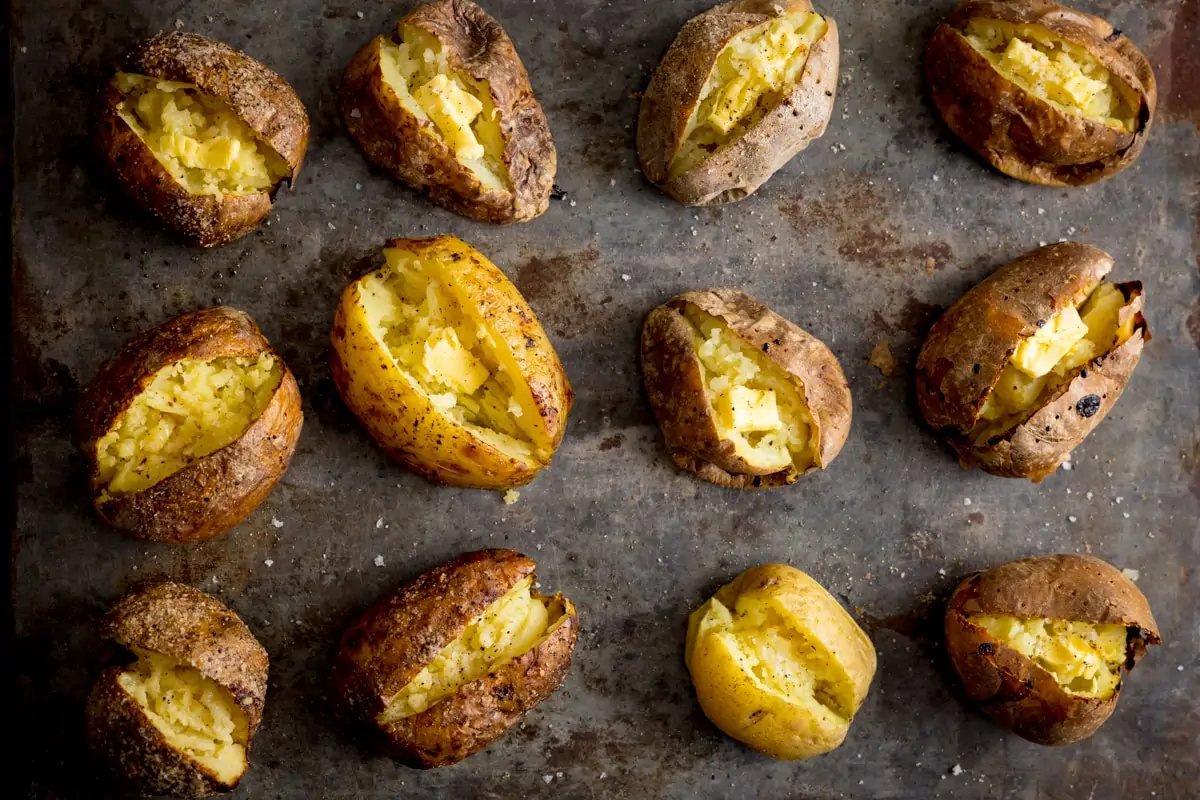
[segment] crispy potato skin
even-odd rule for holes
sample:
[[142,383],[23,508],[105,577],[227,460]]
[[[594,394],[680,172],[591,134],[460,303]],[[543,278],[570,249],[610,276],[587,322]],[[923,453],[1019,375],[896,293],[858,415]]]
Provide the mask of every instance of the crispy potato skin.
[[970,576],[957,587],[948,604],[945,619],[946,647],[969,701],[997,722],[1027,739],[1043,745],[1066,745],[1091,735],[1113,713],[1121,687],[1108,699],[1078,697],[1068,694],[1047,670],[992,637],[986,629],[972,623],[967,617],[980,614],[1046,618],[1125,625],[1130,631],[1125,669],[1130,670],[1144,654],[1147,645],[1161,642],[1148,602],[1135,585],[1113,566],[1090,556],[1067,554],[1020,559]]
[[294,376],[276,353],[284,375],[265,411],[235,441],[140,492],[115,495],[103,501],[96,448],[98,443],[160,370],[183,359],[205,360],[220,357],[254,357],[272,348],[248,314],[225,306],[186,313],[132,339],[115,358],[106,363],[83,393],[76,414],[76,439],[89,467],[93,500],[97,511],[106,522],[137,537],[162,542],[182,543],[202,541],[217,536],[241,522],[261,503],[287,471],[302,428],[303,416],[300,394]]
[[[919,409],[930,426],[944,435],[964,466],[977,465],[992,474],[1008,477],[1025,477],[1037,481],[1054,472],[1076,446],[1103,420],[1120,396],[1138,362],[1149,331],[1142,314],[1142,287],[1138,282],[1117,285],[1132,303],[1125,313],[1136,315],[1135,332],[1126,342],[1077,371],[1047,404],[999,440],[975,446],[968,434],[977,421],[988,396],[1017,346],[1059,311],[1082,300],[1112,270],[1113,258],[1102,250],[1075,242],[1062,242],[1034,250],[1009,263],[967,292],[935,322],[918,356],[916,384]],[[1075,411],[1080,398],[1094,394],[1101,396],[1100,409],[1088,418]]]
[[[293,182],[303,162],[310,128],[306,110],[290,85],[269,68],[232,47],[194,34],[171,31],[139,42],[120,65],[123,71],[168,80],[195,84],[201,92],[221,100],[287,162],[291,169],[288,183]],[[157,216],[166,228],[202,247],[220,246],[253,230],[270,212],[272,193],[221,196],[193,195],[180,185],[116,111],[122,95],[110,85],[102,92],[101,113],[95,139],[99,156],[126,193],[140,206]]]
[[[1023,181],[1051,186],[1080,186],[1108,178],[1125,168],[1140,155],[1150,130],[1157,101],[1156,83],[1150,64],[1136,46],[1104,20],[1045,0],[965,0],[938,26],[927,45],[926,70],[934,101],[950,129],[998,170]],[[1085,49],[1140,97],[1137,131],[1126,132],[1064,112],[1006,79],[961,35],[971,19],[990,19],[1019,24],[1037,24]]]
[[686,126],[718,54],[733,37],[782,13],[814,10],[809,0],[736,0],[715,7],[686,23],[658,67],[644,95],[640,108],[637,133],[637,151],[643,172],[650,181],[679,202],[689,206],[717,204],[740,200],[750,195],[813,140],[823,135],[834,105],[840,54],[837,25],[831,17],[824,17],[828,29],[812,49],[802,75],[790,93],[744,134],[689,171],[670,180],[667,169],[683,140]]
[[[100,633],[123,647],[155,651],[194,668],[226,688],[247,712],[248,747],[260,722],[265,701],[269,663],[267,653],[237,615],[213,597],[185,585],[167,582],[144,586],[125,596],[110,610]],[[232,790],[238,781],[225,785],[209,770],[173,748],[117,680],[123,669],[115,665],[104,670],[88,699],[86,734],[94,757],[147,794],[167,794],[191,798]]]
[[534,94],[524,66],[511,40],[498,22],[470,0],[438,0],[418,6],[398,23],[392,38],[399,43],[401,26],[410,25],[436,37],[442,44],[451,68],[488,82],[493,101],[501,116],[501,129],[505,140],[504,160],[509,172],[511,190],[486,189],[457,159],[429,121],[418,119],[402,107],[384,80],[380,67],[380,48],[385,37],[377,37],[361,49],[346,68],[338,98],[346,129],[370,161],[397,179],[428,194],[435,203],[469,218],[505,225],[531,219],[547,210],[556,172],[556,153],[546,117]]
[[416,578],[367,610],[343,635],[332,671],[331,685],[343,708],[355,719],[375,726],[391,756],[410,766],[427,769],[454,763],[486,747],[520,719],[525,712],[554,692],[565,679],[579,630],[575,607],[559,594],[553,599],[564,607],[565,615],[542,643],[491,674],[461,687],[457,692],[414,716],[388,722],[376,720],[390,700],[463,631],[468,623],[536,569],[533,560],[511,550],[483,550],[465,554]]
[[501,489],[527,484],[546,466],[563,438],[574,395],[556,352],[526,300],[506,276],[478,251],[452,236],[423,239],[390,240],[385,247],[406,249],[431,258],[446,256],[454,265],[454,278],[479,308],[500,339],[515,354],[522,377],[527,381],[545,432],[544,439],[535,443],[542,462],[534,466],[509,456],[434,408],[428,397],[402,375],[391,356],[382,349],[359,305],[361,294],[357,280],[346,287],[337,308],[331,333],[331,374],[342,399],[389,456],[433,482],[468,488]]
[[852,416],[851,393],[838,361],[825,344],[744,292],[718,288],[683,293],[653,310],[644,323],[641,346],[641,361],[648,396],[673,459],[680,467],[712,483],[733,488],[771,488],[793,484],[800,476],[793,468],[767,473],[736,455],[732,442],[721,439],[703,382],[700,362],[695,350],[693,329],[682,314],[691,305],[721,320],[732,332],[772,359],[803,386],[806,401],[817,429],[817,468],[824,468],[838,455],[849,433]]

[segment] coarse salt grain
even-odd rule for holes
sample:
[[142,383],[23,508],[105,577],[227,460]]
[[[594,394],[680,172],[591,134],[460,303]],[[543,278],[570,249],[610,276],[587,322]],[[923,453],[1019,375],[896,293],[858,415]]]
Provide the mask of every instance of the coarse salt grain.
[[378,567],[383,567],[385,562],[382,555],[376,555],[373,561],[374,565]]
[[272,527],[279,528],[283,527],[284,524],[283,521],[273,516],[271,520]]
[[972,502],[971,498],[968,497],[963,499],[963,505],[966,506],[971,506]]
[[263,562],[268,568],[272,567],[274,562],[272,559],[267,559]]
[[1139,579],[1140,575],[1139,570],[1127,568],[1122,570],[1122,575],[1130,580],[1135,582]]

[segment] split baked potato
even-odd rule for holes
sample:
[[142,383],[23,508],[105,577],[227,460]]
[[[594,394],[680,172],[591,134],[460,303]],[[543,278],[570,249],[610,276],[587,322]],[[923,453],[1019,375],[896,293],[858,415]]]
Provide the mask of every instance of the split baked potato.
[[967,577],[952,594],[945,616],[946,647],[969,701],[998,723],[1039,745],[1066,745],[1093,734],[1114,711],[1123,683],[1123,670],[1130,671],[1150,646],[1162,642],[1147,600],[1134,583],[1109,564],[1089,556],[1068,554],[1036,557],[1007,563]]
[[303,424],[301,399],[294,376],[247,313],[228,307],[215,307],[184,314],[134,338],[104,366],[83,393],[76,414],[77,440],[88,466],[93,503],[104,521],[137,537],[162,542],[195,542],[209,539],[238,524],[258,506],[287,471]]
[[769,756],[785,760],[804,759],[833,750],[843,742],[853,718],[866,697],[876,669],[876,653],[869,638],[827,590],[802,571],[783,564],[767,564],[743,572],[690,615],[684,656],[702,709],[712,722],[728,735]]
[[1141,153],[1152,124],[1157,98],[1156,82],[1149,62],[1133,43],[1103,19],[1044,0],[965,0],[937,27],[927,46],[926,68],[934,102],[951,130],[999,171],[1024,181],[1051,186],[1080,186],[1108,178],[1130,165]]
[[122,598],[111,610],[102,626],[102,635],[119,646],[126,663],[107,667],[94,686],[87,703],[86,737],[91,751],[101,766],[142,794],[196,798],[233,790],[247,769],[251,743],[262,717],[268,681],[268,654],[238,616],[216,599],[186,585],[167,582],[143,587]]
[[995,272],[963,296],[934,324],[917,358],[918,404],[926,421],[951,444],[964,468],[975,465],[994,475],[1028,478],[1037,482],[1053,472],[1113,408],[1128,382],[1150,335],[1143,313],[1142,283],[1104,283],[1114,263],[1111,256],[1092,246],[1065,241],[1034,250]]
[[357,53],[345,70],[339,98],[342,115],[350,135],[370,161],[404,183],[427,193],[434,202],[466,217],[501,224],[530,220],[547,210],[556,172],[556,153],[544,112],[536,99],[523,63],[501,25],[471,0],[436,0],[419,6],[399,21],[393,35],[377,37]]
[[171,32],[145,39],[128,53],[103,93],[97,139],[98,153],[124,191],[168,229],[205,248],[223,244],[249,233],[269,214],[273,196],[283,181],[293,184],[305,156],[309,135],[309,121],[305,108],[288,83],[264,65],[230,46],[191,33]]
[[526,484],[550,461],[563,436],[574,396],[559,358],[529,305],[503,273],[478,251],[453,236],[390,240],[384,249],[382,265],[346,287],[337,308],[332,331],[331,374],[341,396],[375,441],[392,457],[434,482],[472,488],[503,489]]
[[674,462],[681,468],[718,485],[736,488],[770,488],[792,484],[804,473],[827,467],[840,451],[848,435],[852,416],[851,393],[838,361],[825,344],[743,292],[730,289],[710,289],[683,293],[651,311],[643,327],[640,358],[648,396]]
[[536,594],[535,562],[512,550],[484,550],[465,554],[418,577],[371,607],[342,636],[331,678],[336,696],[351,716],[370,726],[393,757],[410,767],[427,768],[451,765],[485,748],[564,683],[579,630],[576,608],[559,593],[551,597]]
[[686,23],[659,65],[641,101],[637,132],[637,150],[643,173],[654,184],[682,204],[689,206],[726,203],[747,197],[824,131],[833,110],[839,63],[838,29],[833,19],[815,13],[810,0],[732,0],[703,13]]

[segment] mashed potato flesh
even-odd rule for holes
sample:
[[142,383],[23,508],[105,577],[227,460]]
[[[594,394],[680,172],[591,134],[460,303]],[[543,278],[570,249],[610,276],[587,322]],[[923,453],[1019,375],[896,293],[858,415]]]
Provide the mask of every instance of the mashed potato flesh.
[[97,444],[98,475],[107,495],[142,491],[236,440],[265,410],[282,379],[284,366],[266,351],[256,358],[218,358],[210,360],[181,360],[161,370]]
[[389,702],[381,717],[381,721],[393,721],[419,713],[451,695],[464,685],[488,675],[534,647],[544,638],[553,621],[547,604],[550,599],[532,593],[532,578],[526,578],[518,583],[502,597],[487,608],[482,615],[470,621],[463,633],[448,646]]
[[1066,692],[1081,697],[1108,699],[1119,686],[1122,666],[1126,659],[1127,630],[1123,625],[1091,623],[1054,619],[978,615],[970,617],[970,622],[983,628],[998,640],[1030,659],[1052,674]]
[[118,72],[112,83],[123,96],[117,112],[150,149],[163,167],[191,194],[216,196],[253,194],[270,190],[291,173],[287,162],[266,143],[222,101],[202,93],[192,84],[161,80],[141,75]]
[[385,38],[381,46],[381,66],[384,82],[392,89],[401,105],[420,120],[428,121],[460,162],[466,166],[487,189],[503,190],[510,187],[508,172],[504,159],[504,140],[500,124],[500,110],[495,106],[487,82],[475,80],[468,74],[451,70],[439,40],[416,28],[403,25],[401,44]]
[[731,39],[719,53],[703,87],[686,128],[683,140],[669,168],[670,177],[674,178],[697,165],[725,145],[737,139],[780,101],[801,77],[813,45],[824,35],[827,27],[823,17],[814,13],[793,11],[743,31]]
[[1005,78],[1063,111],[1125,131],[1135,131],[1135,109],[1137,104],[1132,92],[1085,49],[1061,38],[1040,25],[1016,25],[1000,21],[975,19],[969,22],[965,34],[967,41],[988,59]]
[[138,659],[117,678],[121,686],[144,711],[155,727],[172,745],[212,771],[222,781],[228,783],[236,780],[245,769],[248,722],[246,714],[229,691],[194,668],[180,664],[163,655],[146,651],[137,651]]

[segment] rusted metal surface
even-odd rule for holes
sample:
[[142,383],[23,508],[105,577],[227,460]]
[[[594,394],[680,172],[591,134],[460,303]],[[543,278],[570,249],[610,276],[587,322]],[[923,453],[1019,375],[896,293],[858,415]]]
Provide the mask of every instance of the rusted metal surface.
[[[639,92],[681,24],[709,1],[489,0],[521,52],[554,131],[565,198],[532,223],[499,229],[456,218],[371,170],[346,137],[334,110],[339,73],[354,51],[409,6],[382,2],[181,3],[15,0],[12,34],[16,106],[14,291],[18,517],[13,554],[18,714],[12,720],[36,799],[102,796],[82,752],[82,702],[97,671],[97,619],[134,582],[157,578],[187,581],[236,608],[272,655],[266,715],[238,798],[606,797],[1177,798],[1197,796],[1200,741],[1200,401],[1200,117],[1197,0],[1082,3],[1111,19],[1152,57],[1163,92],[1158,125],[1140,162],[1114,180],[1073,192],[1028,186],[996,174],[951,138],[926,97],[920,70],[923,41],[951,3],[821,2],[842,29],[841,83],[830,130],[747,201],[719,209],[684,210],[646,184],[637,170],[632,139]],[[336,397],[327,372],[328,330],[340,287],[373,262],[386,237],[456,233],[482,249],[515,280],[549,329],[579,395],[567,437],[552,466],[509,507],[495,494],[434,487],[386,461]],[[67,424],[81,384],[131,335],[183,311],[223,301],[249,311],[290,363],[304,393],[306,421],[295,462],[281,485],[246,523],[222,539],[195,546],[148,546],[105,528],[90,510]],[[1119,406],[1060,472],[1039,485],[962,472],[919,420],[911,395],[911,365],[921,337],[938,311],[993,268],[1043,241],[1090,241],[1116,256],[1115,278],[1144,280],[1153,339]],[[583,631],[568,685],[485,752],[451,769],[417,773],[390,763],[334,719],[324,675],[341,628],[372,599],[464,549],[510,546],[538,559],[541,584],[578,604]],[[177,26],[232,43],[282,72],[308,106],[314,127],[307,166],[262,229],[237,243],[204,253],[169,239],[120,197],[90,159],[87,132],[88,106],[114,58],[137,38]],[[703,484],[673,469],[640,388],[635,346],[645,312],[679,290],[716,284],[743,287],[827,342],[839,357],[854,390],[855,420],[848,445],[830,470],[771,493],[738,493]],[[1080,550],[1136,570],[1166,639],[1131,675],[1115,715],[1093,738],[1067,749],[1040,749],[1000,730],[960,703],[939,648],[941,603],[964,573],[1018,556]],[[810,572],[857,614],[879,649],[879,674],[843,748],[803,764],[774,763],[721,736],[697,709],[681,659],[687,612],[740,570],[764,561],[787,561]],[[889,379],[867,361],[883,340],[897,359]]]

